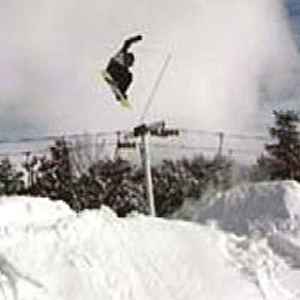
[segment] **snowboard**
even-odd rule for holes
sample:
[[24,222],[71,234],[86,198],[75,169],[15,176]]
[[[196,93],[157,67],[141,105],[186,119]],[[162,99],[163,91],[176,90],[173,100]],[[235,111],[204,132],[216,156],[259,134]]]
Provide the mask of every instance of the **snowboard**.
[[127,98],[124,97],[124,96],[117,86],[116,82],[114,80],[110,74],[105,70],[102,70],[101,73],[104,80],[112,89],[113,92],[116,97],[118,102],[124,107],[129,108],[131,107],[130,103]]

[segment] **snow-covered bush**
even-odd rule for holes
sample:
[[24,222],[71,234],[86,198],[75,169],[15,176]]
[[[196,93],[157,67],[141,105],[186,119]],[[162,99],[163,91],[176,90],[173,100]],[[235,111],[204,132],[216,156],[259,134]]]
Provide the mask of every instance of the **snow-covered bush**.
[[198,156],[190,160],[185,158],[176,161],[166,160],[163,163],[152,170],[155,202],[157,212],[159,216],[166,216],[171,214],[181,207],[185,198],[192,198],[199,199],[211,189],[215,191],[228,189],[232,186],[231,177],[231,170],[232,162],[226,159],[221,157],[211,160],[206,159],[202,156]]
[[3,195],[7,195],[20,194],[24,193],[24,181],[22,178],[24,174],[25,173],[15,170],[15,169],[10,162],[9,158],[5,158],[1,160],[0,165],[0,194]]
[[107,205],[117,212],[118,216],[126,216],[127,213],[134,210],[138,211],[142,213],[147,213],[149,210],[148,206],[145,202],[144,193],[137,174],[139,171],[127,161],[119,158],[114,161],[109,160],[105,161],[101,160],[94,164],[89,169],[90,177],[94,179],[96,182],[103,182],[104,192],[100,197],[103,204]]

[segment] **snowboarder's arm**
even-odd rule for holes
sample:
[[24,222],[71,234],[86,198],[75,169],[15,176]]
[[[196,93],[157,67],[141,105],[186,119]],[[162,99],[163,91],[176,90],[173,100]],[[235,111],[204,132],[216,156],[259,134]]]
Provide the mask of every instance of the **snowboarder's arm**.
[[142,40],[142,36],[141,35],[137,35],[137,36],[132,37],[126,40],[125,41],[120,51],[121,52],[127,52],[127,51],[131,45],[132,44],[137,42],[141,40]]

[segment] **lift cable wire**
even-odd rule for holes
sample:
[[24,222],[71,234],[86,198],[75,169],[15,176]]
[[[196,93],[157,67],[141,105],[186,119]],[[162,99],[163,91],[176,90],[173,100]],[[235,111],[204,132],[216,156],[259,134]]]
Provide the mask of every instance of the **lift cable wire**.
[[[97,136],[97,138],[108,136],[115,136],[118,132],[128,137],[131,135],[127,135],[129,130],[117,130],[113,131],[102,131],[91,133],[77,133],[62,135],[64,134],[58,135],[53,135],[22,138],[16,139],[17,140],[5,138],[0,140],[0,144],[11,144],[9,143],[17,144],[34,142],[43,141],[51,141],[63,138],[70,139],[74,139],[82,137],[92,136]],[[267,141],[271,141],[273,139],[266,136],[260,135],[240,134],[228,133],[220,131],[219,132],[215,131],[211,131],[198,129],[195,130],[179,128],[179,132],[185,134],[209,135],[219,136],[221,132],[227,137],[238,139],[250,139]]]
[[[197,146],[181,145],[170,145],[155,143],[150,142],[150,148],[162,148],[169,149],[198,151],[202,150],[203,151],[216,152],[218,149],[218,147]],[[29,150],[23,151],[18,151],[4,152],[0,153],[0,157],[19,156],[23,156],[28,154],[35,155],[42,154],[51,153],[50,146],[49,148]],[[227,147],[222,151],[227,151],[233,154],[242,153],[255,154],[259,153],[264,152],[264,149],[258,150],[236,148],[234,147]],[[103,144],[97,144],[93,143],[89,145],[71,146],[68,148],[70,152],[73,152],[90,148],[98,148],[103,150]],[[105,147],[113,147],[117,143],[109,142],[105,144]],[[130,148],[129,151],[136,151],[137,149]],[[122,149],[120,150],[128,151],[128,149]]]
[[264,135],[256,135],[246,134],[232,133],[228,133],[221,131],[213,131],[198,129],[189,129],[179,128],[180,132],[185,133],[197,134],[201,135],[205,134],[210,135],[220,135],[220,133],[223,133],[225,136],[238,139],[251,139],[267,141],[271,141],[273,139],[269,137]]
[[92,136],[97,135],[97,137],[102,137],[111,135],[115,135],[116,131],[102,131],[104,132],[86,133],[75,134],[63,135],[57,135],[41,136],[24,138],[20,138],[15,140],[9,139],[8,138],[0,139],[0,144],[8,144],[12,143],[16,144],[33,142],[44,141],[51,141],[63,138],[67,138],[74,139],[81,137],[88,136]]

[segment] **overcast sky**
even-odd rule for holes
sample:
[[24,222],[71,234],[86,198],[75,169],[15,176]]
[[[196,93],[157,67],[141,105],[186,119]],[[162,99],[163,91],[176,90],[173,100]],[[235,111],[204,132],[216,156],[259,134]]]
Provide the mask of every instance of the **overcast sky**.
[[[74,0],[70,1],[50,0],[2,0],[0,4],[0,37],[2,44],[0,50],[0,85],[1,95],[0,112],[3,116],[0,125],[0,129],[6,127],[39,130],[43,132],[60,130],[64,132],[90,130],[111,130],[135,126],[151,92],[153,85],[168,54],[172,55],[171,61],[154,99],[146,122],[164,118],[170,124],[186,127],[239,132],[262,132],[268,120],[272,120],[272,109],[298,107],[300,75],[297,12],[299,6],[295,1],[282,2],[275,0],[191,0],[184,1],[162,0]],[[136,55],[136,63],[133,69],[134,80],[128,94],[134,108],[126,114],[121,112],[109,88],[102,81],[96,88],[92,80],[94,68],[103,68],[109,59],[119,48],[125,38],[138,33],[145,38],[133,48]]]

